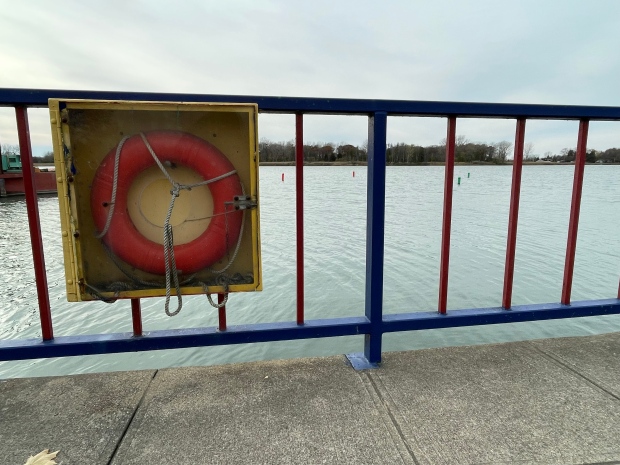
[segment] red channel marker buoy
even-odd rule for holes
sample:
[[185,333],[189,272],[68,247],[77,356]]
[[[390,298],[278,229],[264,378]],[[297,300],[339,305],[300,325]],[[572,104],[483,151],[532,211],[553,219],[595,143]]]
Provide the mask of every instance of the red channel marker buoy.
[[282,182],[284,182],[284,174],[283,172],[281,176]]
[[352,177],[355,177],[355,171],[352,172]]

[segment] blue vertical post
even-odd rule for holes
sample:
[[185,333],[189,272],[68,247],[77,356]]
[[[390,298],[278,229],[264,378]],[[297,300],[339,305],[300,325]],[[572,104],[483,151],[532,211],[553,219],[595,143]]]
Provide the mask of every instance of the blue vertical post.
[[371,323],[370,333],[365,335],[364,355],[369,364],[374,365],[381,361],[383,297],[384,247],[385,215],[386,146],[387,112],[376,112],[369,119],[368,134],[367,215],[366,266],[365,301],[365,315]]

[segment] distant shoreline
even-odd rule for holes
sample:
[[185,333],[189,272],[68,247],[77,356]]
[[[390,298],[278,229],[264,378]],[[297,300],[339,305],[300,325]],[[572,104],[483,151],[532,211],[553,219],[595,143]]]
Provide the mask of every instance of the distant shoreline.
[[[310,162],[305,162],[303,166],[367,166],[367,162],[321,162],[314,161]],[[460,166],[512,166],[512,160],[509,160],[504,163],[482,162],[473,163],[463,162],[455,162],[455,165]],[[536,162],[524,161],[522,165],[535,166],[569,166],[574,165],[574,162],[554,162],[540,161]],[[408,164],[398,163],[387,163],[387,166],[444,166],[444,162],[426,162],[422,163],[412,163]],[[260,166],[295,166],[295,161],[288,161],[286,162],[259,162]],[[609,165],[620,165],[620,163],[586,163],[586,165],[598,165],[602,166]]]

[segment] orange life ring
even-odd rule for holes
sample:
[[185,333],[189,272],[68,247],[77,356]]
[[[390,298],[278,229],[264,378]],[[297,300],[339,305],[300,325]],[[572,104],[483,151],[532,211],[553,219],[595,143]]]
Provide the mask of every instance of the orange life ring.
[[[127,206],[129,190],[137,175],[156,164],[140,135],[136,134],[125,140],[119,162],[117,188],[114,210],[109,227],[102,240],[112,253],[135,268],[157,275],[165,275],[164,246],[144,237],[133,224]],[[235,245],[241,232],[242,212],[236,211],[229,205],[224,205],[243,193],[239,176],[235,173],[207,185],[213,198],[213,215],[209,224],[201,235],[190,242],[173,246],[177,270],[183,274],[193,273],[210,266],[225,256],[230,248]],[[236,170],[231,162],[212,144],[191,134],[177,131],[153,131],[144,134],[161,163],[185,166],[195,171],[206,181]],[[116,147],[106,155],[95,174],[91,192],[91,210],[95,226],[99,232],[104,230],[112,197]]]

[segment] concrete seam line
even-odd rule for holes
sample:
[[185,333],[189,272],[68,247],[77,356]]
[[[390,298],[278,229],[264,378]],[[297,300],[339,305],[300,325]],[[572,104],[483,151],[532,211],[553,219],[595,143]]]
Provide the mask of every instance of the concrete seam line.
[[395,422],[395,420],[392,416],[386,403],[373,384],[370,378],[366,372],[356,372],[381,418],[382,422],[385,427],[397,450],[402,459],[402,463],[413,463],[413,465],[420,465],[412,450],[408,446],[407,442]]
[[610,461],[608,462],[602,462],[588,463],[578,464],[581,465],[620,465],[620,461]]
[[[373,385],[377,393],[381,398],[385,405],[389,410],[394,422],[396,422],[399,433],[404,437],[404,434],[400,425],[408,423],[407,419],[401,414],[396,402],[385,385],[378,371],[368,371],[367,373],[370,381]],[[415,436],[411,438],[418,451],[418,455],[424,458],[428,463],[432,462],[423,451],[422,447]],[[437,441],[433,441],[431,445],[437,457],[442,455],[442,450]],[[399,416],[400,421],[396,420]]]
[[[570,366],[569,362],[562,360],[560,356],[545,351],[536,345],[529,343],[529,345],[546,358],[575,376],[583,380],[607,394],[616,400],[620,402],[620,396],[619,396],[612,392],[602,384],[602,382],[591,379],[577,370],[577,367]],[[609,462],[611,465],[620,464],[620,462]],[[602,462],[606,464],[608,462]],[[596,463],[591,465],[597,465]]]
[[401,428],[399,423],[396,419],[389,404],[386,400],[369,372],[364,371],[358,373],[363,383],[373,398],[378,399],[378,402],[373,400],[378,408],[381,407],[385,412],[392,428],[387,425],[389,429],[394,429],[395,433],[398,437],[399,441],[405,448],[409,457],[415,465],[421,465],[414,452],[411,448]]
[[122,445],[131,425],[133,424],[134,419],[142,404],[153,382],[159,371],[159,369],[156,369],[144,390],[140,399],[127,423],[125,428],[117,442],[117,443],[106,465],[111,465],[117,453]]

